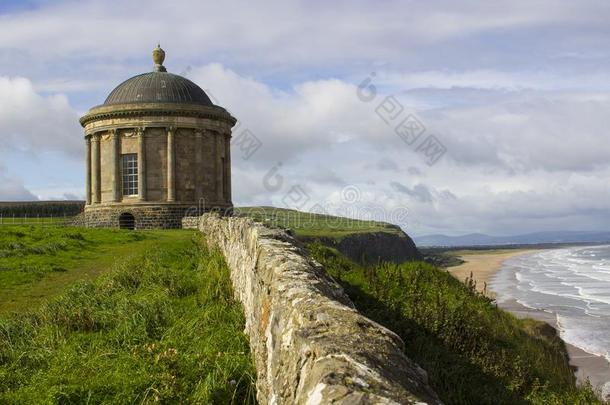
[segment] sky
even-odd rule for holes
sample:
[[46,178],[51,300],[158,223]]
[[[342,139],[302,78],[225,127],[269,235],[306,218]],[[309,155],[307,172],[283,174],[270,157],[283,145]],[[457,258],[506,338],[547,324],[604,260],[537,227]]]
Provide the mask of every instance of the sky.
[[438,233],[453,235],[478,232],[500,235],[555,230],[607,230],[610,226],[610,24],[609,1],[337,1],[268,1],[255,5],[247,1],[95,1],[1,1],[0,10],[0,200],[84,199],[84,138],[78,120],[89,108],[101,104],[114,87],[131,76],[152,70],[151,51],[159,41],[167,54],[165,64],[169,72],[183,75],[203,87],[216,104],[224,106],[240,121],[232,134],[233,198],[235,205],[268,205],[397,223],[413,236]]

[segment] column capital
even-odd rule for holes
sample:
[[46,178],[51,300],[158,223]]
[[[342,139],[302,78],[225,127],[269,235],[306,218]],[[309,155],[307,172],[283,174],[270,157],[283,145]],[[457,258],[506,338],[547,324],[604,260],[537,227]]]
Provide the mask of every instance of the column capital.
[[118,135],[117,129],[111,129],[109,130],[108,131],[109,135],[114,138],[115,137]]
[[169,126],[167,127],[166,128],[166,129],[168,133],[173,133],[171,134],[175,133],[177,129],[176,126]]
[[135,127],[134,130],[135,134],[139,136],[141,136],[145,133],[146,127],[141,126],[139,127]]

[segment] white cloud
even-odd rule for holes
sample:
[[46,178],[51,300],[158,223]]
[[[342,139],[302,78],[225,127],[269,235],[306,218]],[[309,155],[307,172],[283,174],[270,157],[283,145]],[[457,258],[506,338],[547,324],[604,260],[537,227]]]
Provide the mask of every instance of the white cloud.
[[610,94],[556,93],[527,92],[512,94],[502,101],[485,105],[461,108],[447,108],[424,115],[431,126],[440,133],[449,151],[447,156],[466,166],[483,165],[500,168],[512,172],[524,172],[537,169],[549,171],[590,171],[609,165],[610,145],[606,140],[609,136],[610,118],[607,113],[610,108]]
[[[486,4],[478,1],[384,2],[335,2],[332,7],[325,3],[296,1],[271,1],[255,8],[248,1],[232,1],[220,3],[193,1],[110,1],[72,1],[54,2],[35,9],[0,17],[3,34],[0,38],[0,48],[23,51],[33,62],[46,63],[62,58],[83,64],[89,61],[111,67],[124,58],[139,58],[160,39],[166,46],[170,63],[200,55],[243,66],[264,67],[269,75],[291,66],[349,65],[366,61],[381,61],[406,67],[426,48],[464,40],[480,34],[502,34],[510,31],[544,27],[569,26],[603,29],[610,11],[607,4],[600,2],[588,3],[587,7],[568,1],[509,1]],[[556,49],[552,55],[569,54],[568,50]]]
[[6,172],[6,168],[0,165],[0,200],[9,201],[36,200],[38,198],[25,187],[21,179],[9,176]]
[[[213,64],[193,69],[191,79],[210,92],[217,103],[226,107],[241,121],[235,135],[246,129],[250,130],[264,143],[253,162],[266,162],[271,159],[278,161],[292,160],[306,150],[314,148],[322,148],[326,145],[340,143],[350,138],[373,133],[375,129],[382,130],[384,125],[371,112],[370,106],[363,103],[356,97],[356,86],[336,79],[303,82],[286,91],[278,91],[263,83],[250,78],[242,77],[233,71],[218,64]],[[234,152],[239,158],[240,152],[237,148]]]
[[0,151],[15,149],[27,150],[35,154],[48,151],[62,151],[71,156],[77,156],[82,150],[82,131],[78,122],[78,115],[70,106],[67,98],[63,95],[42,96],[35,91],[31,82],[24,78],[16,78],[0,77]]
[[[50,191],[49,183],[57,177],[71,178],[74,174],[63,170],[76,162],[81,163],[84,150],[82,130],[78,122],[78,115],[71,107],[66,97],[62,94],[43,96],[35,91],[30,80],[23,78],[0,77],[0,159],[3,163],[0,172],[0,200],[23,200],[37,199],[38,189],[45,188],[50,194],[44,193],[45,197],[61,196],[66,190],[60,186]],[[45,162],[54,166],[44,166]],[[78,178],[83,178],[79,173]]]
[[548,68],[544,70],[528,71],[522,71],[482,69],[454,71],[418,71],[408,72],[380,71],[378,82],[387,88],[410,89],[426,88],[439,89],[452,89],[456,88],[471,89],[483,89],[517,91],[522,90],[545,90],[550,91],[563,90],[598,91],[602,89],[609,89],[610,77],[610,72],[574,72],[568,73]]
[[[448,148],[447,155],[434,167],[425,166],[424,158],[402,142],[374,111],[376,103],[366,104],[357,99],[355,85],[338,80],[313,81],[297,84],[291,89],[279,92],[251,78],[244,78],[218,64],[194,70],[198,83],[213,83],[219,99],[243,120],[241,128],[251,126],[264,142],[263,148],[249,160],[240,160],[238,149],[234,148],[235,190],[236,201],[241,204],[271,204],[284,207],[287,200],[294,208],[309,209],[317,203],[328,204],[340,213],[347,208],[337,204],[344,185],[354,185],[361,190],[362,204],[388,219],[397,208],[406,208],[410,214],[404,226],[414,233],[475,231],[502,233],[581,227],[593,229],[610,225],[607,191],[602,186],[610,171],[610,144],[606,142],[610,104],[610,93],[500,91],[467,105],[451,105],[419,112],[428,129],[438,135]],[[263,178],[278,161],[283,162],[280,170],[281,186],[270,190],[264,186]],[[285,198],[293,186],[300,186],[307,194],[307,200],[291,202]],[[457,99],[466,89],[454,89],[443,92]],[[408,96],[417,104],[419,97],[426,99],[425,90]]]
[[[498,233],[567,228],[600,229],[608,226],[608,187],[610,143],[606,143],[610,104],[610,53],[598,47],[609,40],[610,4],[599,2],[580,3],[547,0],[482,3],[478,1],[384,2],[345,2],[333,3],[278,1],[255,7],[243,1],[216,3],[192,1],[120,1],[45,2],[40,8],[1,16],[0,61],[5,77],[0,78],[0,160],[17,148],[25,161],[18,169],[4,173],[0,199],[20,195],[30,199],[28,189],[48,198],[68,192],[78,195],[81,186],[72,179],[62,184],[60,172],[52,179],[31,180],[39,173],[27,173],[27,167],[39,169],[44,151],[54,151],[77,163],[58,169],[71,176],[80,167],[83,144],[75,104],[80,110],[101,103],[105,95],[121,80],[150,69],[149,51],[159,39],[168,54],[166,64],[171,72],[184,72],[238,116],[242,124],[237,133],[248,127],[264,144],[249,160],[241,157],[239,148],[233,148],[235,202],[242,204],[283,204],[287,192],[298,185],[307,193],[308,205],[326,202],[338,204],[345,184],[359,188],[361,204],[391,212],[407,207],[410,217],[402,224],[415,233],[480,231]],[[417,111],[429,132],[437,135],[449,150],[437,165],[428,168],[422,155],[403,143],[373,110],[385,94],[396,94],[408,111]],[[368,104],[358,100],[355,87],[370,71],[377,72],[378,99]],[[281,186],[271,191],[263,180],[270,169],[281,162]],[[14,173],[23,171],[24,182],[15,179]]]

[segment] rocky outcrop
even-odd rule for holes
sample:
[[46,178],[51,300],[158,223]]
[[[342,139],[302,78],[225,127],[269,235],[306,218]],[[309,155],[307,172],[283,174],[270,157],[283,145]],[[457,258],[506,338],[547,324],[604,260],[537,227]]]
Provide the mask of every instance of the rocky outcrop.
[[359,233],[353,234],[342,239],[337,243],[337,249],[346,256],[352,260],[370,264],[374,264],[380,261],[399,263],[412,260],[421,260],[422,256],[418,250],[410,237],[403,233],[399,234],[393,234],[382,232],[376,232],[374,233]]
[[[260,402],[266,404],[382,404],[441,403],[428,384],[426,373],[403,354],[403,342],[396,334],[358,313],[339,285],[327,276],[319,264],[311,260],[299,243],[283,231],[267,228],[246,218],[221,218],[213,214],[206,214],[199,219],[197,226],[205,235],[209,244],[218,247],[223,253],[230,269],[235,295],[243,305],[246,319],[246,327],[257,370],[257,395]],[[192,221],[185,219],[185,226],[193,226]]]

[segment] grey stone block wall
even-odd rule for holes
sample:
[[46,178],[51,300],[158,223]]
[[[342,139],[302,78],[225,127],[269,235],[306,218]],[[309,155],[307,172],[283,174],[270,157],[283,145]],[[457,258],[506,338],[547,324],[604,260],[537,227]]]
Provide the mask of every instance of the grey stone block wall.
[[[205,235],[209,244],[218,248],[223,252],[229,267],[236,297],[243,304],[246,320],[246,329],[257,368],[257,399],[263,404],[441,404],[440,400],[428,384],[425,371],[403,354],[404,343],[396,334],[360,314],[338,284],[325,274],[320,264],[312,260],[293,238],[281,230],[269,229],[246,218],[229,217],[221,218],[214,214],[205,214],[199,220],[198,227]],[[186,219],[183,226],[193,227],[193,219]]]
[[[121,214],[126,213],[132,214],[135,219],[135,229],[139,230],[146,229],[173,229],[182,227],[182,219],[192,215],[197,212],[198,208],[193,206],[175,205],[140,205],[136,204],[130,205],[119,204],[115,205],[101,206],[94,209],[90,208],[76,218],[73,224],[93,228],[119,228],[119,218]],[[227,212],[231,212],[228,207]]]

